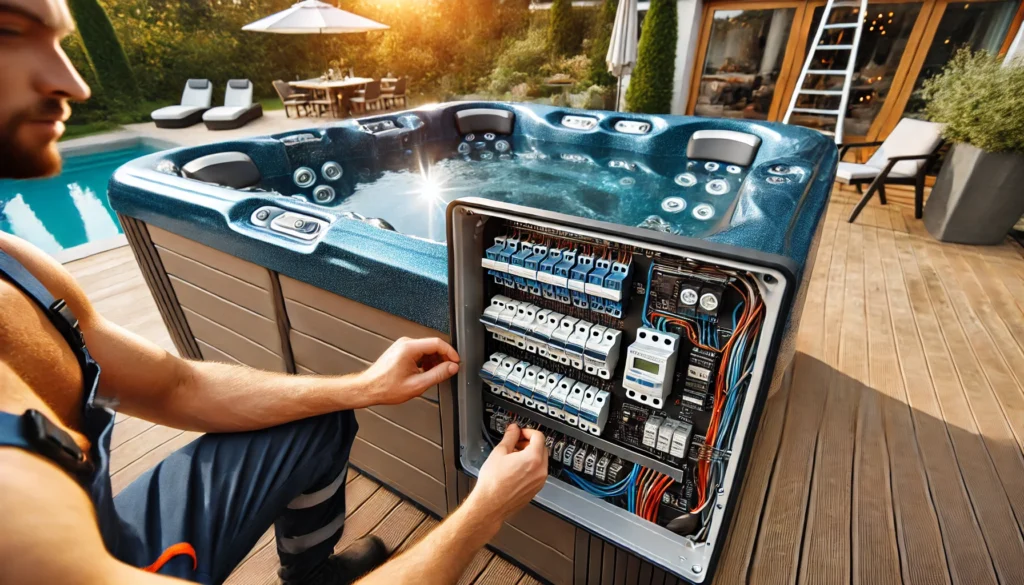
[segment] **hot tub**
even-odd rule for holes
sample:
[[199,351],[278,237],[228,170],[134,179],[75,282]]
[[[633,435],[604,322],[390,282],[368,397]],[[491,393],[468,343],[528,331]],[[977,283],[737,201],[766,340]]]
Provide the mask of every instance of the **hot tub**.
[[[657,509],[641,520],[625,502],[583,489],[558,466],[538,500],[505,526],[493,545],[554,583],[570,583],[601,567],[587,561],[587,549],[603,541],[605,552],[621,546],[661,569],[698,583],[710,576],[726,532],[763,399],[779,382],[788,367],[806,279],[838,160],[830,140],[806,129],[766,123],[571,110],[537,106],[475,102],[447,104],[273,136],[167,151],[134,161],[114,174],[109,193],[180,353],[196,359],[231,361],[287,372],[337,374],[361,370],[399,336],[439,335],[456,343],[465,363],[459,377],[404,405],[372,408],[358,414],[361,428],[352,463],[439,516],[451,511],[469,491],[496,419],[526,421],[615,460],[677,480],[664,514],[679,516],[692,506],[693,475],[704,452],[722,462],[716,513],[694,534],[684,534]],[[511,383],[498,393],[485,367],[495,354],[569,375],[573,371],[564,341],[550,356],[515,346],[517,337],[480,321],[486,306],[506,302],[621,335],[607,372],[584,371],[582,357],[573,379],[610,399],[613,422],[576,434],[566,423],[537,410]],[[701,451],[716,395],[683,391],[694,374],[693,345],[720,349],[737,327],[742,301],[765,307],[751,359],[754,383],[736,405],[735,437]],[[676,371],[651,391],[655,368],[639,334],[674,330],[649,308],[651,293],[663,313],[685,312],[685,282],[702,281],[692,294],[711,293],[716,308],[699,314],[700,341],[679,338],[668,355]],[[680,449],[693,450],[694,461],[627,438],[623,414],[692,428]],[[542,269],[541,259],[557,256],[603,258],[623,271],[614,286],[602,276],[594,286]],[[714,291],[749,284],[750,296]],[[600,487],[594,473],[578,472]]]

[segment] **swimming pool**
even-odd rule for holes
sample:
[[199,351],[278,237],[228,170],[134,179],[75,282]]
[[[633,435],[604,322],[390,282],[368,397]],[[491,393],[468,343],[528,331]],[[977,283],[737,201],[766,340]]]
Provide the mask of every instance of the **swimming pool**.
[[115,170],[124,163],[158,150],[143,144],[131,147],[91,154],[65,156],[63,172],[57,177],[29,180],[0,180],[0,230],[11,233],[29,241],[53,256],[66,256],[66,250],[80,246],[120,237],[122,230],[107,198],[107,183]]

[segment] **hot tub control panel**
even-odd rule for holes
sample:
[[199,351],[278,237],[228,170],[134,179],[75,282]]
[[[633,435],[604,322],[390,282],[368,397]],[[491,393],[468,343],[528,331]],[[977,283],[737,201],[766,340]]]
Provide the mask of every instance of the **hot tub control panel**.
[[755,409],[771,382],[773,333],[785,323],[783,299],[794,284],[792,276],[773,267],[688,248],[664,233],[634,238],[614,226],[529,209],[468,199],[449,208],[454,338],[465,367],[457,378],[463,467],[474,474],[510,422],[545,432],[549,454],[549,482],[536,501],[596,533],[693,582],[702,582],[724,535],[726,507],[736,500],[734,482]]

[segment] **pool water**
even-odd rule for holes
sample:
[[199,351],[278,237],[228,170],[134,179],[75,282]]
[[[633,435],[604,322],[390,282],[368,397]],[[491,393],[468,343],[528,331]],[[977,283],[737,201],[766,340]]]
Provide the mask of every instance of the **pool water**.
[[452,156],[452,149],[442,149],[443,156],[426,157],[410,152],[376,163],[376,173],[363,168],[349,195],[340,199],[336,209],[388,221],[398,232],[440,242],[445,241],[445,208],[451,200],[466,197],[480,197],[604,221],[696,237],[706,236],[726,226],[748,169],[676,157],[642,156],[629,151],[597,148],[578,149],[571,146],[526,138],[496,148],[490,140],[462,141]]
[[70,248],[115,237],[123,232],[107,198],[107,184],[114,171],[124,163],[157,150],[146,146],[129,148],[93,154],[65,157],[63,169],[59,176],[45,179],[21,180],[0,180],[0,230],[10,233],[27,240],[51,255],[55,255]]

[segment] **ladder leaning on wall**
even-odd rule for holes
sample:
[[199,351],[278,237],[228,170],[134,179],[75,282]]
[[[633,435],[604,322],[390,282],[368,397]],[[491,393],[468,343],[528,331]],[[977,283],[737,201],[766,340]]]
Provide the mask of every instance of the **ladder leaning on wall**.
[[[850,95],[857,53],[867,10],[867,0],[828,0],[811,46],[797,82],[796,87],[782,122],[789,124],[793,113],[836,117],[834,136],[836,144],[842,144],[845,115]],[[815,68],[819,63],[819,54],[827,52],[849,52],[845,69],[821,69]],[[839,96],[838,109],[798,106],[800,96]],[[832,77],[842,77],[843,81],[841,90],[829,86],[825,89],[805,88],[808,75]],[[853,21],[831,22],[832,11],[837,8],[860,8],[854,11]],[[837,44],[821,44],[826,31],[838,31],[830,41]],[[844,42],[849,36],[852,31],[852,41]]]

